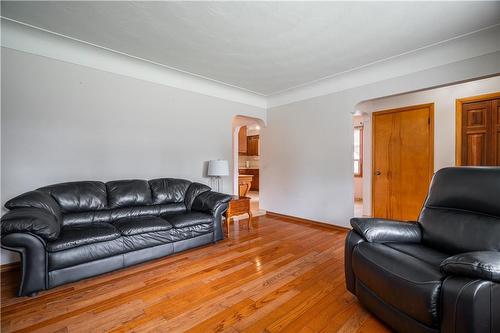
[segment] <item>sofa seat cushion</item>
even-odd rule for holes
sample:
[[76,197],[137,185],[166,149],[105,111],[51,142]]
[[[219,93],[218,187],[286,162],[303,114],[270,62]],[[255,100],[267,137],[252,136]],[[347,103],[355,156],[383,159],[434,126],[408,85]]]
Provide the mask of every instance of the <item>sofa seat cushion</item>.
[[165,231],[172,229],[172,225],[166,220],[160,217],[150,216],[143,216],[145,217],[124,218],[117,221],[113,223],[114,227],[124,236],[129,236],[137,234]]
[[174,228],[170,231],[170,235],[172,242],[175,242],[185,240],[206,234],[214,232],[214,225],[211,221],[210,223],[208,223],[193,225],[181,228]]
[[175,228],[183,228],[196,225],[204,224],[213,223],[214,219],[212,215],[200,212],[187,212],[187,213],[172,215],[167,215],[163,217]]
[[114,240],[121,236],[118,230],[113,225],[106,223],[90,223],[86,224],[77,224],[63,227],[59,236],[56,240],[47,243],[47,250],[50,252],[54,252],[61,251],[89,244]]
[[443,277],[439,270],[439,266],[431,264],[414,256],[419,253],[413,248],[414,253],[407,253],[383,244],[363,242],[356,247],[353,253],[353,269],[358,280],[383,300],[412,318],[428,326],[437,327],[439,322],[439,305],[440,291]]
[[152,247],[169,243],[173,243],[193,238],[213,232],[213,223],[208,223],[204,224],[200,224],[181,228],[172,228],[168,230],[136,234],[123,236],[123,240],[124,248],[126,252],[143,249],[143,248]]
[[124,250],[123,237],[120,237],[110,240],[91,243],[55,252],[48,252],[48,267],[49,271],[60,269],[98,260],[123,254]]

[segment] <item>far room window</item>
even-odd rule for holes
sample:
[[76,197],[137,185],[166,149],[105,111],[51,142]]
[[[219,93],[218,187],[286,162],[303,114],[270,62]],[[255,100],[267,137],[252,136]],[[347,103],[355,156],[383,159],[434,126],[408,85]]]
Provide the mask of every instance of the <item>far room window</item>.
[[354,156],[353,154],[354,160],[354,176],[357,177],[362,177],[363,161],[363,126],[356,126],[354,129]]

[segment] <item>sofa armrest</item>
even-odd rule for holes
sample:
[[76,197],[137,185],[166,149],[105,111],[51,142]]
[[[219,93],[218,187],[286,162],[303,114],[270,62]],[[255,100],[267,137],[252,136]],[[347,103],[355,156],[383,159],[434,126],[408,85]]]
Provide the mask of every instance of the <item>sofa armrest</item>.
[[46,246],[46,241],[39,236],[28,232],[19,233],[15,232],[6,235],[2,235],[1,242],[2,248],[19,253],[21,258],[21,280],[17,294],[19,296],[34,296],[38,291],[48,289],[48,283],[47,278],[48,264]]
[[200,194],[195,198],[192,207],[193,210],[204,212],[210,214],[214,217],[214,242],[224,239],[224,235],[222,229],[222,215],[228,208],[228,204],[232,197],[232,196],[216,192],[211,191],[207,191]]
[[217,212],[219,206],[226,204],[231,200],[232,196],[212,191],[207,191],[197,196],[194,200],[192,207],[193,210],[209,213],[213,215]]
[[406,242],[417,243],[421,242],[422,237],[420,225],[414,222],[406,222],[383,219],[375,218],[351,218],[351,225],[355,231],[367,241],[370,242],[380,243],[389,242]]
[[13,233],[30,233],[38,236],[46,240],[55,240],[59,235],[61,227],[60,223],[54,215],[44,209],[36,208],[18,208],[10,211],[2,216],[0,223],[1,227],[2,236]]
[[464,253],[452,256],[446,259],[441,263],[440,268],[443,274],[450,276],[462,276],[487,280],[499,283],[500,281],[500,252],[496,251],[478,251],[476,252],[472,252]]

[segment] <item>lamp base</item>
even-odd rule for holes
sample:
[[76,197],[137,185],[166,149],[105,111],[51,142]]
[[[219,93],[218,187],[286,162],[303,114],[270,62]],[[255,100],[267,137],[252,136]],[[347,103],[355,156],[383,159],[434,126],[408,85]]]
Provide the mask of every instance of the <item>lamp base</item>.
[[212,176],[211,179],[212,177],[211,186],[214,182],[214,177],[215,179],[215,191],[217,192],[219,192],[223,191],[223,182],[221,177],[219,176]]

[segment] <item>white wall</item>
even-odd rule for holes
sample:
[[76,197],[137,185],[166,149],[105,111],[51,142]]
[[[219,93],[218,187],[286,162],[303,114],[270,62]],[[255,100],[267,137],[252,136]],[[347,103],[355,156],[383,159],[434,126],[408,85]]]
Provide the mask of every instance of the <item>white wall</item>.
[[[41,186],[65,181],[88,180],[110,180],[128,178],[178,177],[208,183],[207,179],[203,177],[203,162],[217,158],[231,160],[232,132],[232,120],[235,115],[244,115],[266,119],[266,113],[264,109],[102,71],[9,49],[2,47],[1,156],[1,196],[2,206],[9,198]],[[2,250],[2,264],[14,260],[10,253]],[[232,191],[232,177],[226,177],[224,190]]]
[[[490,93],[500,91],[500,76],[439,88],[372,100],[360,103],[357,108],[371,115],[372,112],[407,106],[430,103],[434,103],[434,168],[436,171],[442,168],[455,165],[455,105],[456,99]],[[366,177],[363,186],[363,191],[366,199],[363,204],[363,213],[367,215],[371,214],[371,163],[366,163],[364,169]],[[368,136],[365,147],[371,150],[371,136]],[[366,125],[371,128],[371,120]]]
[[[343,226],[349,226],[349,220],[353,213],[352,140],[352,117],[350,113],[355,110],[357,104],[366,100],[449,84],[500,73],[500,51],[488,54],[363,86],[268,109],[268,124],[262,133],[266,144],[263,148],[261,163],[261,178],[266,187],[260,194],[260,206],[266,210]],[[367,161],[371,161],[371,156],[364,155]],[[365,137],[371,135],[370,131],[365,131]],[[436,166],[443,164],[439,162]]]

